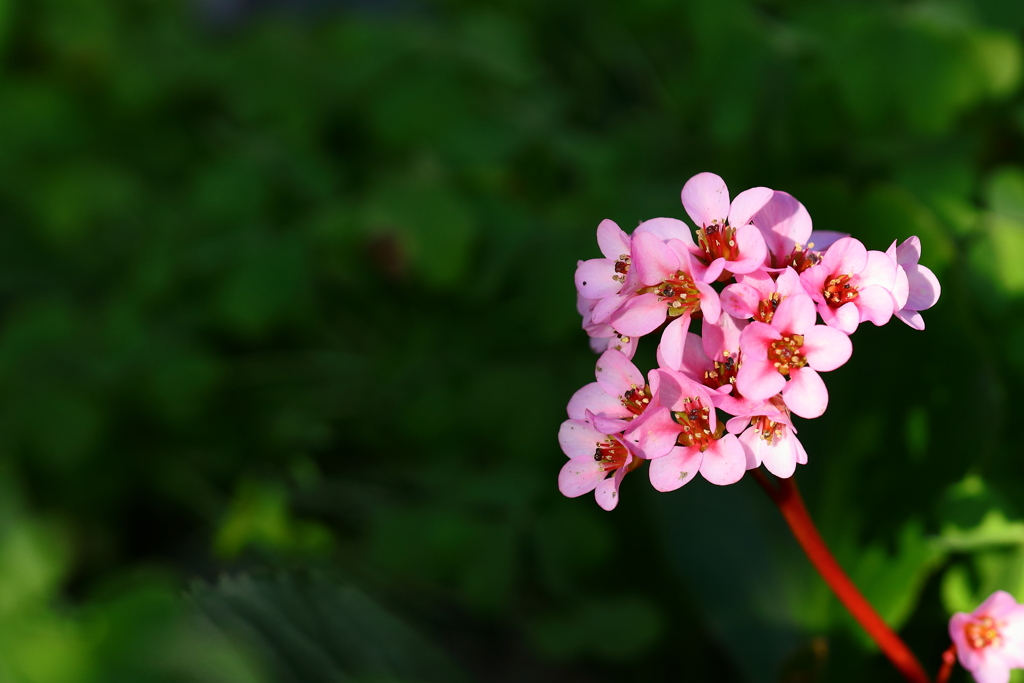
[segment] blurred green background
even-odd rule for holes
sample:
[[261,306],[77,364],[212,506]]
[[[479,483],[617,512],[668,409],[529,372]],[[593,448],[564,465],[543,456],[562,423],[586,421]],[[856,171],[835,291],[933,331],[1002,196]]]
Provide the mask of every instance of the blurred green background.
[[[796,474],[824,536],[866,594],[933,672],[938,667],[951,611],[971,609],[997,587],[1024,598],[1024,482],[1020,428],[1024,350],[1024,7],[1019,0],[867,2],[764,0],[589,2],[410,0],[328,2],[0,0],[0,683],[124,682],[333,683],[686,681],[785,682],[899,680],[808,566],[772,506],[749,478],[727,489],[697,481],[674,494],[656,494],[642,476],[627,478],[616,512],[559,496],[557,430],[572,392],[592,378],[595,359],[579,326],[572,277],[577,260],[598,256],[593,232],[604,217],[629,229],[650,216],[684,217],[678,190],[697,171],[720,173],[734,192],[757,184],[790,191],[808,207],[817,228],[849,232],[876,250],[916,233],[944,289],[921,334],[899,324],[860,328],[851,363],[828,376],[832,404],[823,419],[798,424],[811,461]],[[653,362],[653,342],[637,358]]]

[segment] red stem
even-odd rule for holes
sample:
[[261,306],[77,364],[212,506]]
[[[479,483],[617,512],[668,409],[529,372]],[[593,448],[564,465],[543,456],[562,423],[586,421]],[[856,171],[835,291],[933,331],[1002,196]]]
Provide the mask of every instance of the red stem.
[[760,470],[754,470],[754,476],[778,507],[804,552],[834,593],[880,648],[903,677],[911,683],[931,683],[922,666],[906,645],[876,612],[845,573],[828,549],[809,515],[793,478],[779,480],[778,486],[773,486]]
[[947,683],[957,659],[956,654],[956,644],[951,644],[949,648],[943,652],[942,657],[943,664],[936,678],[936,683]]

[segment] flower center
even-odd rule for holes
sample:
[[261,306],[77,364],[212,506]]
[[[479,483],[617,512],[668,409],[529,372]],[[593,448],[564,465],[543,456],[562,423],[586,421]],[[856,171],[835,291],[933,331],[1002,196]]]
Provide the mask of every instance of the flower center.
[[709,262],[721,257],[728,261],[736,261],[739,256],[739,250],[735,238],[736,229],[725,224],[720,225],[716,222],[709,226],[705,226],[696,230],[698,244],[708,257]]
[[994,644],[998,646],[1002,639],[995,622],[992,618],[986,616],[976,621],[972,621],[965,625],[964,630],[967,642],[973,649],[981,649]]
[[751,423],[754,427],[761,439],[765,441],[768,445],[772,444],[774,439],[783,437],[783,425],[773,421],[765,416],[756,416],[751,419]]
[[684,399],[683,411],[672,413],[674,421],[681,425],[682,429],[677,438],[677,445],[688,447],[697,447],[703,453],[711,443],[722,435],[711,432],[709,422],[710,410],[704,407],[698,397]]
[[627,254],[619,255],[619,259],[615,262],[614,267],[615,276],[614,274],[611,279],[621,282],[625,282],[626,275],[629,271],[631,264],[631,257]]
[[630,389],[626,391],[620,399],[626,409],[634,416],[638,416],[642,414],[650,402],[651,394],[649,384],[642,387],[637,387],[637,385],[632,385]]
[[758,305],[758,309],[755,318],[758,321],[770,324],[777,308],[782,299],[781,295],[774,291],[769,298],[761,300]]
[[615,439],[609,438],[597,445],[594,456],[594,460],[601,463],[601,470],[605,472],[617,470],[625,464],[629,453],[625,446]]
[[677,317],[686,313],[692,313],[699,309],[700,303],[700,292],[689,275],[679,270],[674,277],[666,280],[657,285],[650,287],[644,287],[637,290],[637,294],[652,293],[658,294],[660,301],[667,302],[669,309],[667,314],[671,317]]
[[832,308],[838,308],[847,303],[858,298],[858,290],[856,286],[851,283],[851,275],[846,275],[840,275],[829,280],[826,284],[823,294],[828,305]]
[[736,360],[727,350],[722,353],[726,356],[725,362],[714,361],[714,370],[709,370],[704,372],[703,382],[705,386],[716,389],[727,384],[734,385],[736,374],[739,368],[739,364]]
[[791,370],[806,366],[806,357],[799,354],[805,338],[803,336],[794,334],[772,342],[768,350],[768,360],[773,362],[775,368],[782,374],[788,376]]
[[777,267],[784,268],[788,266],[794,268],[798,274],[821,262],[822,258],[820,252],[812,251],[813,243],[810,243],[805,246],[797,244],[789,256],[785,257]]

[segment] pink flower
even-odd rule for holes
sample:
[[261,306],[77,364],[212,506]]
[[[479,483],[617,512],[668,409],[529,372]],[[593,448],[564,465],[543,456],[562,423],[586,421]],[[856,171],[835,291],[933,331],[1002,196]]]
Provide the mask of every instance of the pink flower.
[[851,335],[862,321],[869,320],[876,325],[882,325],[889,321],[893,313],[894,304],[892,292],[896,279],[896,263],[883,252],[866,250],[862,243],[852,237],[845,237],[835,242],[825,253],[820,264],[812,267],[802,273],[801,279],[806,290],[817,304],[818,311],[824,323]]
[[660,369],[651,373],[659,376],[659,388],[653,405],[627,429],[623,439],[642,457],[651,458],[650,480],[658,491],[673,491],[688,482],[699,472],[711,483],[725,485],[737,482],[746,470],[746,456],[742,446],[734,435],[725,433],[724,426],[718,421],[709,392],[702,386],[675,371]]
[[609,349],[614,349],[622,352],[626,357],[631,359],[635,354],[638,339],[619,334],[607,323],[593,323],[593,312],[600,300],[587,299],[578,295],[577,300],[577,309],[583,318],[582,327],[588,335],[591,348],[595,353],[602,353]]
[[1011,668],[1024,668],[1024,605],[1019,605],[1009,593],[997,590],[970,614],[958,613],[950,619],[949,632],[956,647],[957,655],[961,665],[972,673],[977,683],[1008,683]]
[[617,293],[621,290],[631,265],[631,239],[615,222],[605,219],[599,225],[597,231],[597,242],[604,257],[579,262],[575,275],[575,284],[580,296],[590,299],[599,300]]
[[618,434],[604,434],[586,420],[571,419],[562,423],[559,433],[559,443],[569,460],[561,469],[558,479],[559,492],[568,497],[577,497],[595,490],[596,501],[604,510],[613,510],[617,505],[619,487],[624,476],[642,463]]
[[743,362],[737,374],[736,385],[742,395],[754,400],[766,400],[781,392],[785,405],[794,413],[805,418],[816,418],[824,412],[828,401],[827,389],[817,372],[834,370],[846,362],[852,353],[852,345],[848,337],[838,330],[822,325],[817,325],[814,304],[805,294],[798,294],[781,301],[770,324],[753,321],[742,331],[740,342]]
[[913,235],[897,247],[895,240],[886,253],[898,266],[896,281],[892,294],[895,301],[896,317],[915,329],[923,330],[925,326],[923,318],[918,311],[928,309],[936,303],[941,293],[941,288],[939,282],[931,270],[918,264],[921,254],[920,239]]
[[700,260],[695,265],[694,274],[704,282],[714,282],[724,273],[750,273],[762,267],[768,252],[764,237],[756,227],[749,225],[753,216],[772,198],[773,190],[763,187],[752,188],[741,193],[730,203],[728,189],[722,178],[714,174],[705,172],[692,177],[684,186],[681,193],[682,202],[687,213],[697,226],[697,246],[691,250]]
[[[589,419],[595,427],[607,433],[622,432],[634,417],[641,415],[650,403],[652,391],[645,381],[643,375],[631,361],[620,351],[609,349],[598,360],[595,373],[597,381],[584,386],[574,394],[568,405],[568,416],[573,419]],[[616,425],[609,421],[619,421]],[[588,418],[588,411],[593,416]]]
[[760,322],[770,323],[776,309],[783,299],[796,294],[806,294],[799,275],[792,267],[786,267],[774,281],[764,270],[739,276],[736,283],[725,286],[720,298],[723,311],[738,319],[753,319]]
[[753,469],[763,464],[774,475],[781,478],[787,478],[793,475],[797,464],[807,464],[807,453],[796,436],[796,430],[792,423],[789,412],[777,395],[746,415],[740,415],[729,420],[727,425],[730,432],[739,433],[739,440],[745,447],[748,458],[747,469]]

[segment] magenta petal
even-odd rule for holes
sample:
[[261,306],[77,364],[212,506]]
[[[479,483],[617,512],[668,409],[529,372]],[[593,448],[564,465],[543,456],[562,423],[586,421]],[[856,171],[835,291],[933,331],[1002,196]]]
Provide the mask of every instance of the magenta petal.
[[787,385],[785,378],[769,360],[756,360],[747,358],[736,375],[736,388],[743,396],[756,401],[766,400],[784,390]]
[[630,389],[634,387],[642,388],[646,383],[642,374],[632,362],[622,353],[614,349],[610,349],[601,355],[596,365],[595,372],[596,378],[602,389],[613,396],[621,397]]
[[700,308],[705,320],[713,324],[717,323],[721,313],[720,299],[718,293],[709,285],[702,282],[694,282],[700,294]]
[[646,459],[657,458],[666,454],[676,445],[676,441],[681,430],[678,424],[672,419],[670,411],[665,406],[652,406],[646,410],[642,416],[633,421],[623,436],[624,440],[630,445],[637,454]]
[[635,269],[641,283],[648,286],[653,286],[675,275],[679,268],[679,260],[675,253],[666,243],[649,233],[641,233],[633,236],[632,244],[633,250],[632,254],[633,264],[631,268]]
[[615,264],[608,259],[590,259],[579,264],[574,277],[576,287],[580,296],[590,299],[600,299],[618,293],[622,287],[622,283],[616,279]]
[[744,226],[751,222],[752,217],[766,205],[772,198],[774,191],[765,187],[755,187],[742,192],[735,197],[731,203],[728,216],[729,225],[733,227]]
[[700,469],[704,454],[696,448],[676,447],[668,454],[662,457],[651,461],[649,475],[651,483],[656,490],[663,492],[673,491],[688,483],[697,473]]
[[610,320],[611,325],[621,334],[632,337],[645,335],[653,331],[664,322],[668,308],[656,293],[646,293],[630,299],[614,313]]
[[845,274],[857,274],[863,270],[867,262],[867,250],[861,242],[851,237],[845,237],[836,241],[824,254],[822,263],[827,269],[829,273],[834,275]]
[[614,474],[598,484],[595,490],[595,497],[598,504],[601,508],[607,511],[613,510],[617,505],[620,485],[622,480],[627,472],[626,466],[617,469]]
[[772,327],[784,334],[803,334],[814,326],[817,316],[815,306],[810,297],[802,294],[797,294],[782,301],[776,310],[772,319]]
[[593,490],[601,483],[605,476],[601,463],[597,462],[592,457],[588,460],[579,459],[571,459],[564,464],[559,473],[558,480],[558,486],[561,493],[569,498],[577,497]]
[[622,418],[628,417],[631,413],[624,406],[617,396],[610,395],[596,382],[592,382],[577,390],[570,399],[567,410],[569,418],[577,420],[584,420],[586,416],[585,411],[589,410],[595,414],[611,417]]
[[721,294],[722,310],[735,317],[746,319],[752,318],[758,311],[758,305],[761,301],[760,293],[749,285],[735,283],[726,287]]
[[852,353],[852,343],[848,336],[837,329],[822,325],[816,325],[804,333],[804,343],[801,351],[806,358],[809,365],[817,371],[832,371],[844,364],[848,361]]
[[937,301],[941,293],[940,283],[932,271],[927,267],[914,264],[905,268],[908,279],[908,297],[904,307],[916,311],[925,310],[933,306]]
[[696,175],[687,181],[682,190],[681,197],[684,208],[697,227],[706,227],[715,222],[724,223],[729,213],[730,206],[728,190],[723,179],[712,173],[705,172]]
[[680,240],[687,246],[696,246],[689,226],[681,220],[670,218],[659,217],[645,221],[638,226],[634,233],[650,233],[665,242],[672,240]]
[[563,422],[560,427],[558,437],[559,443],[563,451],[571,459],[588,459],[592,461],[598,443],[603,442],[608,437],[598,431],[590,424],[582,420],[572,419]]
[[602,254],[608,259],[614,262],[624,255],[630,255],[630,237],[614,222],[605,218],[599,225],[597,231],[597,241]]
[[747,458],[745,451],[735,435],[727,434],[720,439],[712,443],[705,453],[700,469],[701,475],[710,482],[717,485],[727,485],[735,483],[740,480],[746,470]]
[[860,321],[868,320],[878,326],[883,325],[889,321],[893,313],[894,301],[889,290],[877,285],[873,285],[859,290],[858,297],[855,302],[859,312]]
[[827,406],[828,400],[828,393],[824,382],[815,370],[809,367],[790,370],[790,381],[786,383],[782,393],[785,404],[795,414],[806,419],[813,419],[823,414]]

